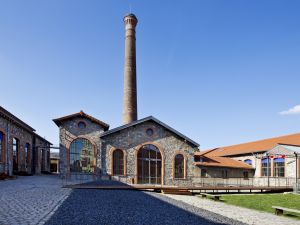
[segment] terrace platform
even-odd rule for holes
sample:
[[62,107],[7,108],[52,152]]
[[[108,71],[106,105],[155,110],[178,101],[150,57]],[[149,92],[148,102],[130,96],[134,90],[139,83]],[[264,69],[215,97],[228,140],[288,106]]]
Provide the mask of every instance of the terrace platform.
[[204,186],[198,187],[194,186],[188,187],[164,186],[148,185],[116,185],[118,184],[110,185],[102,184],[98,185],[94,184],[74,184],[72,185],[65,185],[64,188],[79,189],[88,189],[111,190],[142,190],[140,191],[148,190],[165,193],[182,191],[195,192],[236,192],[248,192],[246,191],[253,192],[286,192],[293,191],[293,187],[258,187],[248,186],[250,187],[244,186],[240,187],[212,186]]

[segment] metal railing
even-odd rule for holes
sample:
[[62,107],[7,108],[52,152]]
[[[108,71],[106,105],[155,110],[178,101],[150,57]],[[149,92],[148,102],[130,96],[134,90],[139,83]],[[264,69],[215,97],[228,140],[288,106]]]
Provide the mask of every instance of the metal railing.
[[[296,180],[295,178],[289,177],[285,178],[273,177],[266,178],[268,177],[250,178],[247,179],[243,178],[206,178],[194,176],[189,176],[183,179],[175,179],[171,177],[165,177],[163,184],[164,186],[183,186],[208,187],[212,186],[219,187],[293,187],[296,191],[300,192],[300,178]],[[134,184],[138,183],[136,174],[128,174],[125,176],[119,176],[103,175],[91,173],[70,173],[61,177],[63,186],[67,185],[82,184],[97,181],[106,180],[110,180],[119,182],[127,184]],[[144,185],[153,185],[158,186],[162,184],[150,183]]]

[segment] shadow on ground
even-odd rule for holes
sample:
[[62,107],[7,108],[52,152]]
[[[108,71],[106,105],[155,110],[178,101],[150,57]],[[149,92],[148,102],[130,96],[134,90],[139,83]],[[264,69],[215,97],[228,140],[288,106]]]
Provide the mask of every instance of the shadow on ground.
[[[97,224],[116,224],[120,225],[125,224],[129,225],[136,224],[199,224],[208,225],[231,224],[242,224],[232,220],[215,214],[171,199],[156,193],[147,193],[139,191],[127,190],[102,190],[74,189],[70,195],[58,209],[46,224],[48,225],[67,224],[73,225],[82,224],[86,225]],[[108,181],[96,181],[98,185],[120,185],[120,182]],[[95,185],[95,182],[91,182],[90,185]]]

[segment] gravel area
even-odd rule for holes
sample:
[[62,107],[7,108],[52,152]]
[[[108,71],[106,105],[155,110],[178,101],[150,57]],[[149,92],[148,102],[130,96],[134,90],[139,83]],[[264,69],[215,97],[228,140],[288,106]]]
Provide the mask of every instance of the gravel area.
[[299,220],[287,218],[288,217],[277,216],[273,214],[259,211],[240,207],[235,206],[220,202],[215,202],[217,201],[203,199],[197,196],[186,196],[172,195],[168,195],[168,197],[174,200],[180,201],[183,203],[185,203],[197,208],[202,209],[208,210],[218,214],[232,219],[238,221],[248,224],[255,225],[263,225],[267,224],[278,225],[300,225],[300,221]]
[[46,224],[49,225],[63,225],[68,224],[77,225],[107,224],[111,225],[116,224],[120,225],[127,224],[173,224],[193,224],[214,225],[225,224],[240,225],[244,224],[216,214],[167,197],[161,194],[149,192],[145,192],[129,190],[89,190],[75,189],[59,208]]

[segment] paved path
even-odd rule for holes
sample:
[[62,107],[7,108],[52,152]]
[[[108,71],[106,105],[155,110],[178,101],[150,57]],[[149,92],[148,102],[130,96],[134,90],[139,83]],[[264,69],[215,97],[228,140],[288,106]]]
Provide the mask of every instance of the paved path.
[[46,220],[50,218],[59,205],[67,198],[71,191],[70,189],[61,189],[62,183],[55,175],[49,175],[47,176],[41,176],[19,177],[15,180],[4,181],[0,181],[0,225],[23,225],[44,224]]
[[196,196],[187,196],[171,195],[167,196],[173,199],[189,204],[193,206],[213,212],[223,216],[228,217],[233,219],[247,224],[256,225],[265,225],[269,224],[276,225],[300,225],[300,221],[288,218],[282,217],[277,216],[272,214],[244,208],[230,205],[221,202],[217,202],[210,200],[202,199]]

